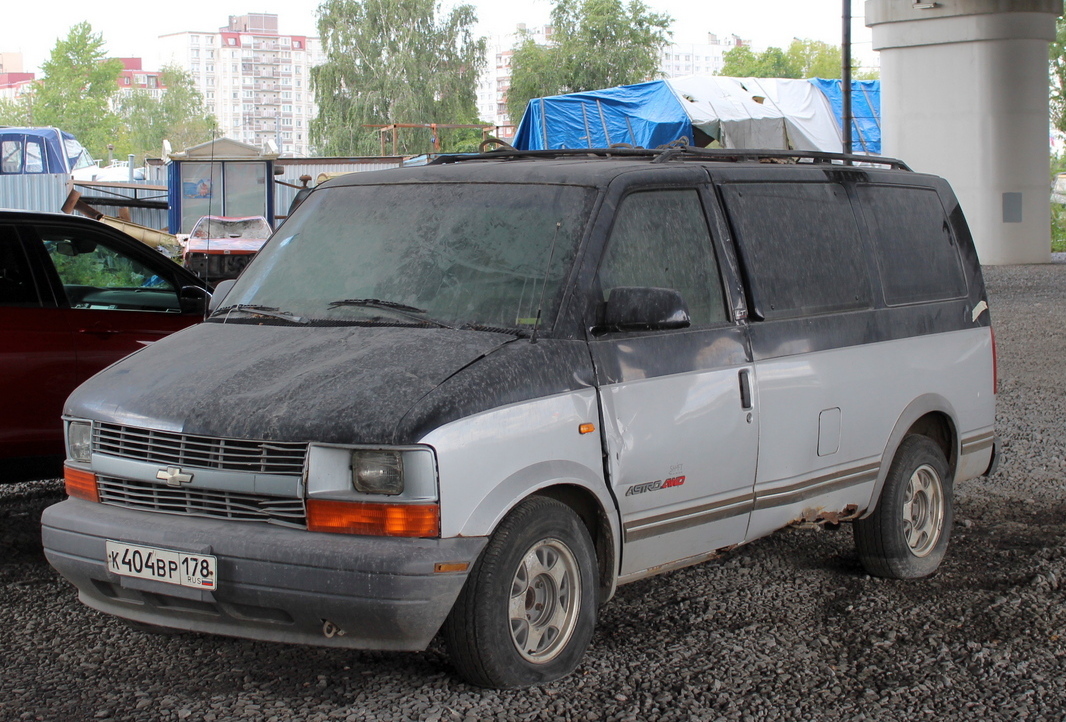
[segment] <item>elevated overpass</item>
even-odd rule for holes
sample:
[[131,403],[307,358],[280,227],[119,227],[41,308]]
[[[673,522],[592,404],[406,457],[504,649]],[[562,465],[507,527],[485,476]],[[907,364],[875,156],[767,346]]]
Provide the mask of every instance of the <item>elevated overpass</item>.
[[872,28],[873,47],[880,52],[882,88],[882,154],[903,159],[915,169],[943,175],[952,183],[971,225],[982,264],[1042,263],[1050,260],[1049,118],[1048,111],[1048,45],[1055,38],[1056,19],[1063,11],[1063,0],[866,0],[866,24]]

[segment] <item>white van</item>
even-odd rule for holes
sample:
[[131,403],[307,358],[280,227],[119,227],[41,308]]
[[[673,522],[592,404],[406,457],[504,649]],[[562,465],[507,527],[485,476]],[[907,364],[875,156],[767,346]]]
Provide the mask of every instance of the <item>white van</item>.
[[159,341],[89,380],[66,403],[68,500],[45,511],[42,536],[49,561],[78,588],[83,603],[140,625],[357,649],[420,650],[442,632],[459,675],[478,686],[513,687],[554,680],[577,668],[592,637],[598,608],[624,583],[688,565],[798,522],[853,522],[860,559],[872,575],[915,579],[935,572],[952,532],[952,486],[994,467],[995,354],[986,296],[972,239],[954,195],[943,179],[911,172],[899,161],[815,153],[625,149],[597,151],[494,152],[474,157],[446,157],[427,167],[348,175],[317,187],[267,243],[203,324]]

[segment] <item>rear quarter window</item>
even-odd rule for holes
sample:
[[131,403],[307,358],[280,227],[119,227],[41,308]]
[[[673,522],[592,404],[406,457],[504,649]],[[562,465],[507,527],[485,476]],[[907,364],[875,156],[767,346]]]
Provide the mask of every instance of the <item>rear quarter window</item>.
[[721,192],[736,239],[756,316],[767,320],[870,308],[871,296],[868,268],[852,206],[843,186],[833,183],[746,183],[722,185]]
[[932,189],[892,186],[859,185],[856,191],[869,230],[887,305],[897,305],[953,299],[966,295],[967,289],[957,243],[937,192]]

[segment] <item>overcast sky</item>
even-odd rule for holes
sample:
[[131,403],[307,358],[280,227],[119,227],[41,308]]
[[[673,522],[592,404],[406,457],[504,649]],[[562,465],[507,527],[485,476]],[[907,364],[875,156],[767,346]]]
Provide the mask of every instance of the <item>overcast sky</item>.
[[[73,24],[87,20],[104,38],[108,55],[119,57],[143,57],[146,69],[156,69],[153,42],[161,34],[186,31],[215,31],[228,23],[228,16],[257,12],[278,13],[280,33],[295,35],[316,35],[316,11],[320,0],[229,0],[226,4],[215,0],[185,0],[157,2],[137,0],[51,0],[42,6],[28,0],[4,0],[3,20],[0,24],[0,52],[23,52],[25,71],[37,72],[58,39],[65,36]],[[786,47],[794,37],[821,40],[834,44],[841,43],[842,0],[644,0],[649,7],[674,17],[674,41],[701,42],[709,32],[721,35],[735,34],[752,41],[756,49],[771,46]],[[518,22],[533,26],[546,23],[552,5],[550,0],[475,0],[482,35],[511,33]],[[853,52],[868,66],[872,60],[869,30],[863,25],[861,0],[853,0]],[[443,0],[444,8],[458,3]]]

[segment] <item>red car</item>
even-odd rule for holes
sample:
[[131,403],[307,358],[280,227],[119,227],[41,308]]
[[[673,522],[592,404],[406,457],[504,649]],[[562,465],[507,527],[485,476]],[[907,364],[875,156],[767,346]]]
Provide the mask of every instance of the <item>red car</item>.
[[269,223],[262,216],[241,217],[203,216],[193,227],[183,254],[185,267],[200,277],[214,284],[222,280],[236,278],[244,267],[259,250],[272,233]]
[[61,413],[66,396],[83,380],[125,356],[169,334],[201,320],[211,286],[152,249],[118,231],[88,218],[59,214],[0,210],[0,421],[0,482],[59,475],[64,452]]

